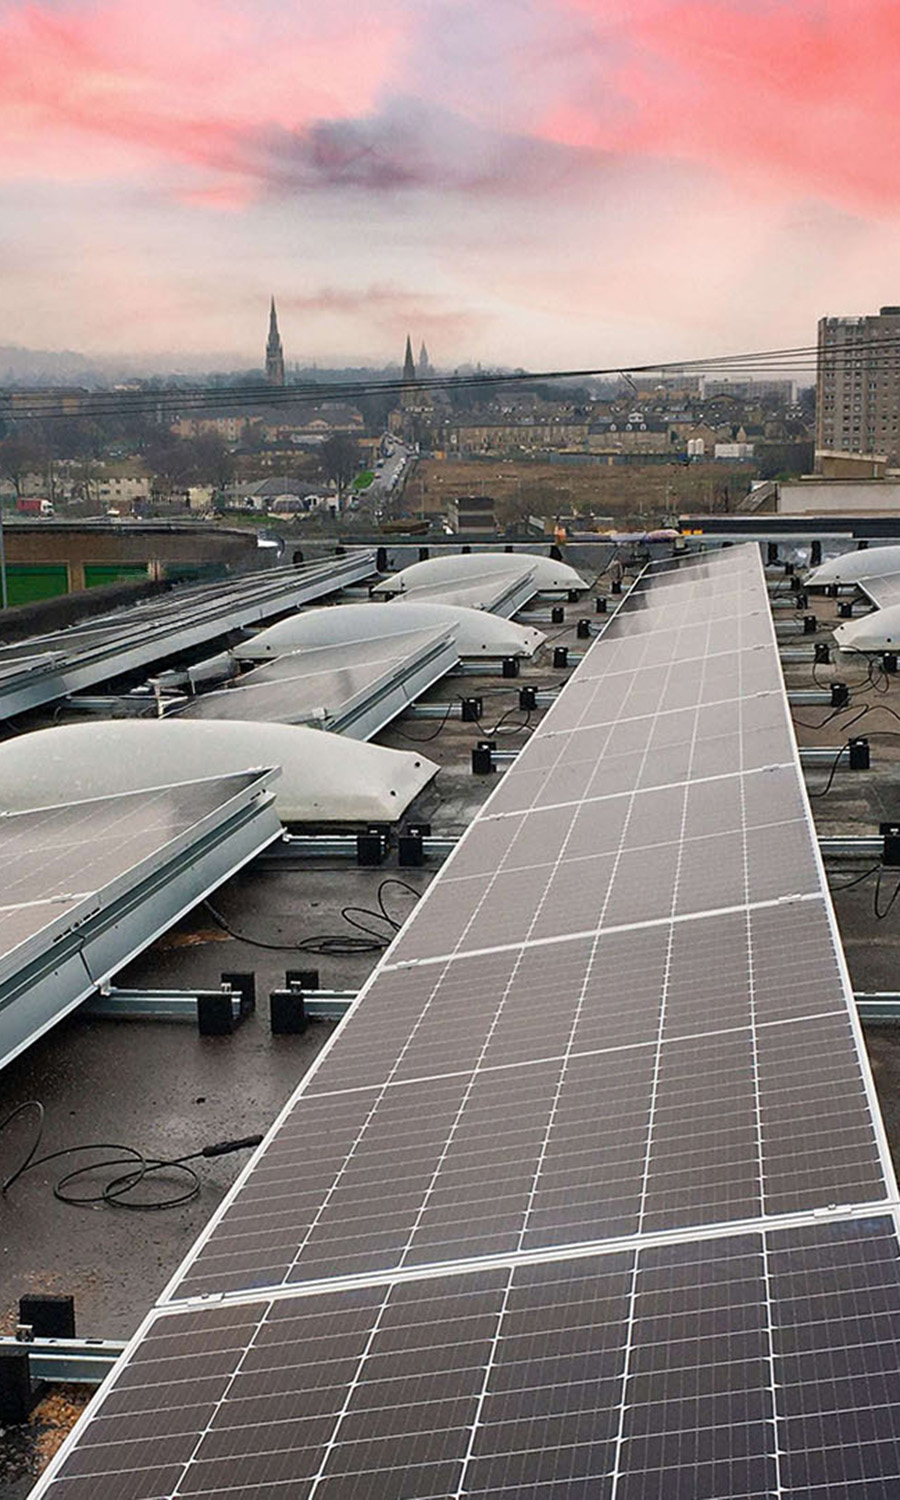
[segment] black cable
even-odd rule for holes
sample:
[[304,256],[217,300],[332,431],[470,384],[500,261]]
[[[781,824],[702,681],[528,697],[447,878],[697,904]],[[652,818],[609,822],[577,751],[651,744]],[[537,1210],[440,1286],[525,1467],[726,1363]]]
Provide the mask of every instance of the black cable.
[[898,879],[896,886],[888,901],[887,906],[883,909],[879,909],[879,898],[883,866],[878,871],[873,901],[873,912],[877,920],[884,920],[889,914],[900,894],[900,879]]
[[[504,712],[493,727],[482,731],[488,736],[529,732],[532,713],[531,709],[520,710],[516,704]],[[525,716],[524,721],[504,727],[508,719],[518,712],[523,712]],[[482,722],[479,720],[479,728]]]
[[879,658],[870,655],[868,663],[868,682],[872,689],[883,696],[890,692],[891,684],[890,675],[884,669]]
[[[406,882],[396,877],[390,877],[380,882],[376,895],[379,910],[352,905],[342,908],[341,917],[352,927],[356,928],[363,936],[342,933],[313,935],[291,943],[274,943],[249,936],[232,928],[225,918],[206,900],[204,904],[217,924],[232,937],[251,946],[275,952],[301,952],[327,956],[350,956],[380,952],[387,947],[394,933],[403,925],[389,914],[384,904],[384,891],[391,886],[400,887],[419,899],[420,893]],[[390,934],[383,934],[349,916],[351,912],[383,922],[391,929]]]
[[[67,410],[52,391],[34,397],[31,409],[8,413],[14,422],[147,414],[173,407],[186,411],[257,405],[275,406],[293,402],[347,400],[366,395],[404,394],[409,386],[400,376],[378,381],[307,382],[291,386],[273,388],[257,383],[224,387],[220,385],[141,390],[129,396],[118,392],[100,392],[88,397],[80,411]],[[774,350],[627,366],[632,374],[642,374],[727,371],[771,374],[781,369],[794,373],[807,369],[813,374],[819,367],[820,353],[818,346],[798,346],[792,349]],[[623,366],[581,369],[503,372],[440,376],[416,380],[415,389],[420,392],[495,387],[532,383],[622,376]],[[900,339],[871,340],[863,349],[824,350],[821,357],[826,372],[847,364],[864,363],[866,369],[876,369],[900,353]]]
[[[834,710],[826,716],[824,720],[819,723],[813,724],[799,718],[795,715],[792,716],[795,724],[810,730],[821,730],[828,726],[834,719],[847,712],[849,708],[845,707]],[[852,720],[851,724],[856,722],[856,720]],[[861,713],[858,717],[862,717]]]
[[[87,1143],[58,1149],[40,1156],[35,1155],[42,1139],[45,1117],[43,1105],[38,1100],[30,1100],[17,1107],[0,1125],[0,1133],[20,1114],[29,1109],[38,1110],[38,1125],[34,1139],[23,1161],[0,1185],[0,1194],[5,1196],[15,1183],[29,1171],[48,1163],[83,1153],[113,1152],[117,1154],[71,1169],[53,1185],[53,1193],[58,1200],[71,1206],[92,1206],[103,1203],[132,1211],[158,1211],[183,1205],[199,1195],[202,1184],[199,1175],[189,1163],[256,1147],[264,1139],[262,1134],[218,1142],[177,1158],[170,1159],[147,1156],[137,1148],[119,1143]],[[128,1197],[140,1186],[158,1175],[175,1172],[187,1177],[187,1186],[181,1190],[134,1201]],[[115,1175],[93,1191],[73,1192],[70,1186],[86,1177],[115,1171]],[[124,1172],[117,1170],[128,1164],[131,1169]]]
[[384,894],[387,888],[393,886],[402,890],[413,897],[416,902],[421,898],[421,893],[408,882],[398,877],[388,877],[379,883],[376,895],[376,899],[382,916],[387,923],[399,931],[403,924],[390,916],[384,904]]
[[207,900],[203,903],[215,921],[229,936],[252,947],[280,953],[297,951],[325,956],[350,956],[380,952],[387,943],[340,934],[324,934],[289,943],[274,943],[250,936],[233,928],[227,921]]
[[836,893],[850,889],[862,883],[881,870],[882,866],[880,864],[876,864],[860,875],[850,880],[839,885],[832,885],[829,881],[829,888],[832,893]]
[[838,750],[833,761],[827,781],[824,787],[818,791],[809,793],[810,799],[825,797],[830,790],[842,757],[845,751],[849,749],[849,740]]
[[412,735],[400,727],[399,723],[395,723],[394,730],[403,740],[416,744],[430,743],[439,737],[445,728],[450,718],[453,705],[452,701],[446,705],[444,714],[437,726],[432,732],[421,735]]
[[30,1109],[37,1110],[38,1118],[35,1136],[29,1151],[21,1165],[14,1174],[0,1185],[0,1193],[5,1194],[7,1190],[31,1165],[42,1140],[45,1121],[45,1113],[43,1105],[38,1100],[28,1100],[16,1107],[0,1124],[0,1134],[20,1115]]

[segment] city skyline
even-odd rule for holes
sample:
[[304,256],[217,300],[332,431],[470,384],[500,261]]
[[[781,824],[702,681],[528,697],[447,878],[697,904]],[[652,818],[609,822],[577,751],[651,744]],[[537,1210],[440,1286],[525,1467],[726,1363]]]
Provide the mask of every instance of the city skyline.
[[259,365],[259,316],[273,289],[292,364],[394,362],[411,327],[447,369],[466,360],[538,368],[685,359],[745,349],[814,344],[819,317],[857,314],[900,299],[900,159],[890,148],[900,116],[894,81],[900,50],[900,14],[885,0],[496,0],[488,8],[469,0],[334,0],[325,10],[308,0],[156,0],[0,0],[0,344],[157,358],[175,352],[219,366]]

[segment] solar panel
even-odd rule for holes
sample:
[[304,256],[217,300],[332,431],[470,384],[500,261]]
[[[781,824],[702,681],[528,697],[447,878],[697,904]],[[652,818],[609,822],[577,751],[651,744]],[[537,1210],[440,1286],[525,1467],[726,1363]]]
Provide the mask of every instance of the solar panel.
[[176,652],[194,648],[241,626],[260,622],[368,576],[374,571],[374,553],[359,549],[342,556],[295,567],[266,570],[223,582],[178,589],[162,599],[156,597],[47,635],[0,646],[0,719],[85,687],[150,664]]
[[[765,1496],[888,1497],[900,1483],[900,1415],[887,1396],[900,1375],[898,1200],[800,775],[756,546],[647,569],[436,880],[161,1300],[129,1356],[41,1491],[68,1500],[195,1495],[423,1500],[468,1495],[558,1500],[739,1500]],[[691,654],[671,649],[681,632]]]
[[900,1484],[896,1390],[900,1381],[899,1274],[895,1225],[887,1217],[647,1245],[607,1254],[462,1268],[443,1273],[153,1315],[123,1371],[58,1462],[51,1484],[36,1490],[70,1500],[158,1500],[171,1496],[238,1500],[442,1500],[469,1495],[491,1500],[655,1500],[889,1497]]
[[199,696],[178,717],[191,719],[319,724],[324,728],[366,739],[459,662],[451,630],[446,629],[416,630],[376,640],[346,642],[289,653],[244,674],[232,688]]
[[437,602],[481,609],[509,618],[524,607],[538,593],[538,585],[533,568],[518,569],[514,567],[510,569],[488,575],[476,582],[466,581],[464,576],[420,585],[397,593],[396,599],[410,603]]
[[893,605],[900,604],[900,575],[895,574],[861,579],[857,585],[869,598],[877,606],[881,608]]
[[257,771],[0,816],[0,867],[4,871],[0,904],[0,1067],[12,1058],[210,890],[281,832],[271,796],[264,791],[270,773]]

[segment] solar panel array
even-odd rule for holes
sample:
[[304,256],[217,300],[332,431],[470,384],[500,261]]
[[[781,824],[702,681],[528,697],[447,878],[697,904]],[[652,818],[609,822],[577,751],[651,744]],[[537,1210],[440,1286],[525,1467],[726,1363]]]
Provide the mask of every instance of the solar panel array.
[[206,893],[274,839],[281,830],[271,795],[265,790],[270,772],[253,771],[28,811],[0,814],[0,1057],[2,1067]]
[[101,615],[59,631],[0,646],[0,719],[64,694],[158,660],[174,652],[212,640],[239,626],[266,620],[367,577],[374,571],[375,553],[356,548],[348,554],[298,566],[263,570],[221,582],[176,589],[172,593]]
[[[204,694],[192,701],[178,717],[207,720],[247,720],[296,724],[319,722],[325,728],[342,728],[347,718],[377,702],[400,681],[425,670],[424,682],[417,679],[414,696],[457,664],[458,658],[451,631],[445,629],[413,630],[378,639],[347,642],[290,652],[243,674],[232,688]],[[409,701],[405,695],[388,716],[392,717]],[[373,734],[380,723],[374,723],[369,732]],[[429,672],[427,664],[434,661],[434,669]]]
[[245,774],[106,797],[32,811],[0,814],[0,867],[4,873],[0,903],[0,976],[18,958],[19,943],[48,929],[72,926],[72,913],[83,919],[98,904],[98,894],[130,876],[216,813],[237,793],[252,781],[256,773]]
[[756,546],[647,569],[443,870],[148,1321],[126,1361],[40,1490],[62,1500],[152,1500],[170,1497],[413,1500],[476,1496],[533,1500],[737,1500],[767,1496],[854,1500],[900,1493],[900,1268],[896,1190],[803,791]]

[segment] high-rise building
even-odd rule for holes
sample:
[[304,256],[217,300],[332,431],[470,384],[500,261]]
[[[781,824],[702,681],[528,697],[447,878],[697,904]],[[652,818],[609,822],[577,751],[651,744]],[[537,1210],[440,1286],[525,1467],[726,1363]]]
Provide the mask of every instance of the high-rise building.
[[283,349],[278,327],[274,297],[272,297],[270,309],[270,317],[268,338],[266,346],[266,354],[265,367],[267,384],[283,387],[285,383],[284,360]]
[[816,451],[884,454],[892,464],[900,463],[900,306],[885,306],[878,315],[821,319],[818,328]]

